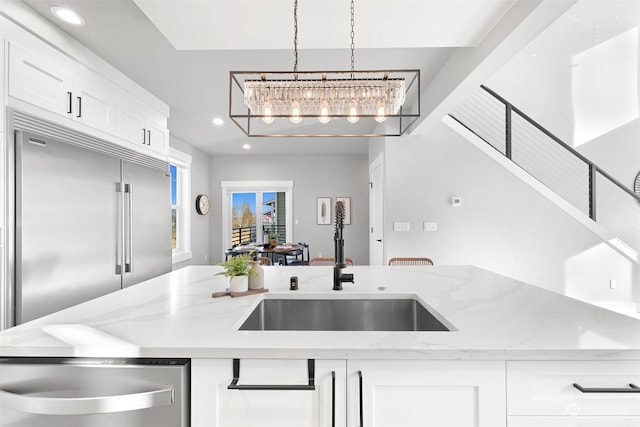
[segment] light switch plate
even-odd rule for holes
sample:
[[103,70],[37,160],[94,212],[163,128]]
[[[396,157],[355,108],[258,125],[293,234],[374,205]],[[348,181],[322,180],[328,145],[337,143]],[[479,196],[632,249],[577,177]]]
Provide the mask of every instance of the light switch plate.
[[423,222],[423,231],[437,231],[437,222]]
[[396,231],[410,231],[410,223],[408,222],[394,222],[393,225],[393,230]]

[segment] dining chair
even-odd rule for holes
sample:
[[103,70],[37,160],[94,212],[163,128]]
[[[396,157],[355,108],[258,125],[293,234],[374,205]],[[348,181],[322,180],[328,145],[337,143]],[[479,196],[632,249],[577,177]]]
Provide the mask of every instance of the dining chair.
[[287,263],[289,265],[308,265],[309,261],[309,244],[306,242],[296,242],[302,248],[300,254],[292,257],[291,256]]
[[260,264],[261,265],[266,266],[270,266],[272,265],[272,261],[270,258],[266,257],[259,257],[258,260]]
[[[335,263],[335,259],[332,257],[314,257],[309,260],[309,266],[333,266]],[[354,264],[353,260],[349,257],[345,257],[345,264],[348,266],[353,266]]]
[[434,265],[433,261],[429,258],[423,257],[394,257],[389,260],[388,265],[391,266],[407,266],[428,265]]

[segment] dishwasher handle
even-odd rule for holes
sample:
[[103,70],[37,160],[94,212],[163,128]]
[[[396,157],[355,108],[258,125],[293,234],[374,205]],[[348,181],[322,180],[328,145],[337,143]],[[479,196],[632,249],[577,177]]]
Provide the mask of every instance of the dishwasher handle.
[[33,391],[21,390],[21,394],[5,390],[0,390],[0,406],[6,408],[33,414],[69,415],[103,414],[151,408],[173,404],[175,399],[174,389],[170,387],[149,391],[107,396],[87,397],[59,397],[29,396]]

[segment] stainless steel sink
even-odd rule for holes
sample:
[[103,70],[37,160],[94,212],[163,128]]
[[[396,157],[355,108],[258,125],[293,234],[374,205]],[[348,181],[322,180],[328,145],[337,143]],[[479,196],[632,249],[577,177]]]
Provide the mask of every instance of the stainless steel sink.
[[239,329],[248,330],[327,331],[450,331],[447,327],[423,306],[418,300],[411,298],[369,299],[280,299],[273,298],[262,300],[251,313]]

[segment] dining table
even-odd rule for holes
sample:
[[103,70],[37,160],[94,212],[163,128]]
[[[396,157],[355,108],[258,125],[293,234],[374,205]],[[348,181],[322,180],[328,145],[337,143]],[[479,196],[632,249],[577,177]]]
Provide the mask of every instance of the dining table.
[[230,256],[244,255],[249,253],[256,252],[271,259],[272,263],[276,265],[276,260],[281,260],[283,265],[288,265],[289,262],[288,257],[294,257],[297,259],[301,256],[303,256],[304,247],[297,243],[283,243],[273,247],[268,244],[263,244],[255,242],[237,245],[225,251],[225,261]]

